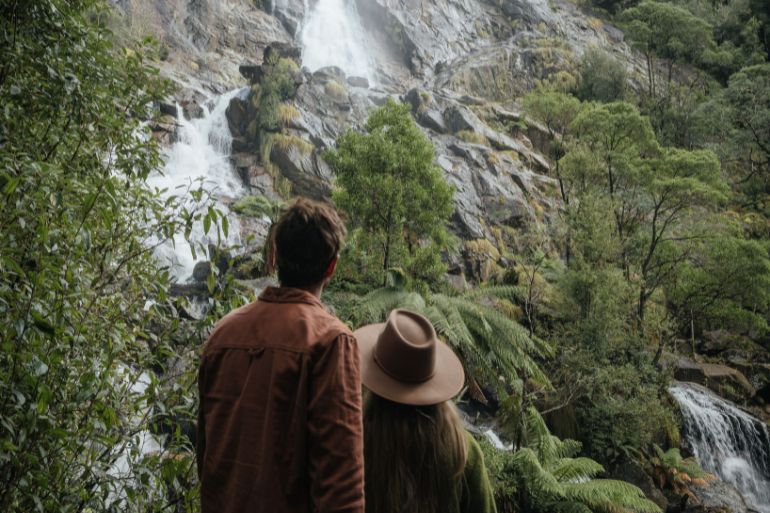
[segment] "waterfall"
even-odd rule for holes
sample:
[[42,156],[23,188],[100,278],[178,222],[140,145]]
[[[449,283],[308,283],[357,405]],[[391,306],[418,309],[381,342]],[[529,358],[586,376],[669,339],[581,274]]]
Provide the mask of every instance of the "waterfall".
[[302,65],[313,71],[328,66],[338,66],[349,76],[362,76],[373,82],[370,59],[367,50],[370,46],[354,0],[318,0],[309,12],[301,29]]
[[[232,140],[226,116],[226,110],[231,99],[243,91],[235,90],[214,99],[211,109],[204,109],[203,118],[188,120],[184,117],[181,106],[177,105],[178,141],[164,152],[165,164],[163,170],[152,174],[148,179],[148,185],[164,190],[163,197],[186,195],[188,188],[196,189],[201,179],[204,189],[210,193],[215,203],[214,207],[228,216],[229,234],[223,241],[227,246],[234,246],[240,243],[238,218],[230,213],[225,201],[244,195],[244,186],[231,165],[229,158]],[[181,232],[174,235],[173,240],[159,246],[154,250],[157,259],[170,267],[171,275],[178,280],[185,280],[191,276],[195,263],[207,257],[198,250],[194,259],[190,245]],[[198,221],[194,225],[189,239],[197,246],[217,242],[216,228],[212,228],[206,235],[202,221]],[[187,203],[188,208],[195,208],[194,200],[190,199]]]
[[770,513],[770,428],[764,423],[739,409],[731,403],[717,396],[704,387],[690,383],[679,383],[668,389],[679,404],[684,417],[684,436],[692,447],[695,456],[704,470],[716,474],[723,480],[734,485],[753,508],[762,513]]

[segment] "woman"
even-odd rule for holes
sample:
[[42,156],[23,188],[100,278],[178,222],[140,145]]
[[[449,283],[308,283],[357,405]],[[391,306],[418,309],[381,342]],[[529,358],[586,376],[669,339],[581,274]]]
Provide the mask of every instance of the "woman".
[[365,326],[354,333],[359,344],[362,382],[368,390],[364,408],[365,498],[367,513],[496,513],[495,504],[479,445],[465,430],[455,408],[450,399],[459,393],[464,383],[464,373],[461,363],[451,349],[438,339],[431,323],[420,314],[398,309],[391,312],[386,323]]

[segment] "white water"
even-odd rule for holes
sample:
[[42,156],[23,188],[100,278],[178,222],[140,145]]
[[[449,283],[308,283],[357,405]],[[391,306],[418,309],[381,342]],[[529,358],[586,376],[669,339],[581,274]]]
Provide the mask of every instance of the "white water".
[[483,433],[496,449],[509,451],[513,449],[513,444],[505,444],[500,438],[497,433],[490,428]]
[[302,48],[302,65],[312,71],[328,66],[336,66],[342,69],[347,76],[363,76],[373,83],[372,67],[367,50],[371,47],[364,29],[354,0],[318,0],[306,17],[300,31],[300,40]]
[[[244,192],[244,187],[229,161],[232,140],[225,113],[230,100],[242,91],[235,90],[216,98],[211,109],[204,109],[204,116],[200,119],[186,120],[181,107],[177,105],[178,140],[165,154],[165,165],[162,172],[154,173],[148,178],[149,185],[165,190],[164,196],[189,196],[188,192],[198,188],[201,181],[204,189],[215,199],[215,208],[227,216],[229,226],[228,237],[221,233],[222,242],[228,246],[235,246],[240,244],[238,219],[230,213],[223,199],[240,197]],[[182,233],[175,234],[172,240],[156,248],[155,255],[163,264],[168,265],[172,276],[178,280],[184,280],[190,277],[196,262],[207,259],[207,254],[199,249],[217,241],[217,229],[212,226],[206,235],[202,221],[194,223],[189,242]],[[188,209],[196,208],[195,202],[190,198],[185,202]],[[191,242],[195,244],[196,258],[192,255]]]
[[684,434],[701,466],[707,471],[717,474],[721,479],[734,485],[753,508],[762,513],[770,513],[770,427],[701,386],[689,383],[680,383],[669,388],[669,392],[678,402],[684,415],[685,425]]

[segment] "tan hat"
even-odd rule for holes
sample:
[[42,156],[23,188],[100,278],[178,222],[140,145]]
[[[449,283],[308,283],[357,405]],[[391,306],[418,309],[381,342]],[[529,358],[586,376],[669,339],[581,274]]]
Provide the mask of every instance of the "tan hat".
[[434,328],[428,319],[416,313],[402,309],[394,309],[389,315],[387,322],[365,326],[353,332],[359,344],[361,377],[364,385],[375,394],[395,402],[412,405],[429,405],[444,402],[459,393],[464,383],[464,371],[461,363],[450,347],[438,339]]

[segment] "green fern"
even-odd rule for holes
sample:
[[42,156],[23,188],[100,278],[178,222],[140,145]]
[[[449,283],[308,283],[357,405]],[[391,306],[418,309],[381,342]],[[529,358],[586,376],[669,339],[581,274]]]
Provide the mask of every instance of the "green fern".
[[[532,406],[526,413],[526,428],[522,447],[513,453],[493,453],[490,459],[496,466],[496,479],[503,482],[498,486],[498,492],[503,491],[507,496],[499,498],[501,502],[516,504],[514,510],[536,513],[660,513],[658,506],[646,499],[640,489],[626,482],[606,479],[596,479],[604,470],[600,464],[588,458],[576,457],[580,450],[580,443],[572,440],[562,440],[551,434],[539,413]],[[491,446],[482,444],[486,451],[496,451]],[[498,461],[502,456],[504,463]]]
[[503,286],[483,287],[460,294],[428,293],[424,295],[404,289],[405,282],[399,271],[390,271],[387,282],[388,286],[374,290],[362,296],[340,293],[332,293],[327,296],[336,307],[338,315],[355,326],[384,321],[391,310],[398,308],[405,308],[423,314],[431,321],[440,337],[456,351],[473,378],[481,379],[493,386],[500,386],[500,375],[509,383],[528,378],[546,389],[552,386],[535,359],[550,357],[554,350],[547,342],[529,335],[528,331],[503,311],[498,302],[516,300],[520,291],[515,287]]

